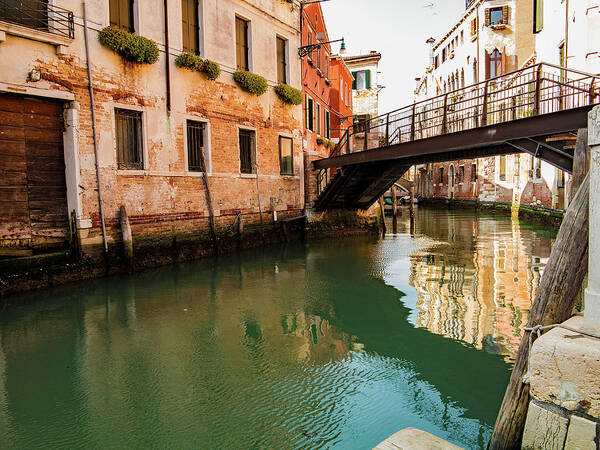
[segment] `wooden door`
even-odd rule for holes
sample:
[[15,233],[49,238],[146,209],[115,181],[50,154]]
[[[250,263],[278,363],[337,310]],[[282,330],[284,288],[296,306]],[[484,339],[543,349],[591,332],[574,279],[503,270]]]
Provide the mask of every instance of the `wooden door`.
[[68,242],[69,234],[63,141],[62,103],[34,98],[4,94],[0,95],[0,254],[19,254],[19,252],[64,247]]

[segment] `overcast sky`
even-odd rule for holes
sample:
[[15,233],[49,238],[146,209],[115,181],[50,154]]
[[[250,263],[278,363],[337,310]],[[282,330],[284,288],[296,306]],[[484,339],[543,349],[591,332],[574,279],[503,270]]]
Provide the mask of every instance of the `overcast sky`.
[[[414,78],[422,73],[428,61],[428,47],[425,41],[430,37],[438,39],[452,26],[465,9],[465,0],[332,0],[321,3],[330,39],[333,40],[344,37],[346,41],[347,55],[367,53],[374,49],[382,53],[380,65],[380,84],[387,87],[380,92],[380,114],[412,103],[415,84]],[[332,52],[339,53],[339,44],[333,44]]]

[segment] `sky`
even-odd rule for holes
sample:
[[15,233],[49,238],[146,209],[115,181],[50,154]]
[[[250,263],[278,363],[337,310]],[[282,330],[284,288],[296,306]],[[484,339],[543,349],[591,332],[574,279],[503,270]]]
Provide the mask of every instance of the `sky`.
[[[367,53],[374,49],[382,53],[379,84],[387,87],[380,92],[379,114],[384,113],[412,103],[416,77],[422,74],[428,62],[429,50],[425,41],[430,37],[440,39],[458,19],[465,9],[465,0],[332,0],[321,3],[330,39],[335,40],[344,36],[348,55]],[[340,47],[338,43],[332,45],[332,52],[338,53]]]

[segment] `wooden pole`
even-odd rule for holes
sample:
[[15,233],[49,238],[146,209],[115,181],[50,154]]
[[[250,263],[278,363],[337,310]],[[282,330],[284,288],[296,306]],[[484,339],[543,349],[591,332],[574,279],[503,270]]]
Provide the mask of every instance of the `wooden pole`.
[[[587,175],[567,211],[552,250],[550,257],[543,274],[531,311],[527,327],[562,323],[571,316],[575,302],[588,269],[589,203],[590,179]],[[525,331],[522,339],[512,373],[488,448],[492,450],[509,449],[517,449],[521,447],[521,441],[527,412],[530,400],[529,385],[522,381],[528,367],[530,332]]]
[[397,216],[398,212],[397,207],[397,189],[395,185],[393,185],[392,188],[392,196],[393,216],[392,221],[393,229],[393,233],[397,235],[398,229],[398,223]]
[[209,225],[211,241],[212,241],[215,254],[218,254],[219,250],[215,224],[214,213],[211,194],[209,186],[208,179],[206,162],[204,154],[204,148],[200,148],[200,155],[202,171],[202,180],[205,193],[205,200],[208,208],[209,216]]
[[414,166],[414,174],[413,179],[410,186],[410,217],[414,217],[414,210],[415,190],[416,170],[416,166]]
[[387,233],[385,219],[385,218],[384,197],[382,195],[379,199],[380,212],[381,218],[382,235],[383,237]]
[[588,133],[587,128],[578,130],[575,152],[574,153],[573,170],[571,187],[569,195],[569,202],[571,202],[589,170],[590,164],[590,150],[588,144]]

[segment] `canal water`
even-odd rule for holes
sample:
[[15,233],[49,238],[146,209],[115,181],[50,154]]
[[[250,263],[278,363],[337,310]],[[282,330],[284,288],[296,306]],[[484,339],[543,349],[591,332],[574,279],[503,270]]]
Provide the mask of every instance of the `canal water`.
[[243,253],[135,274],[70,285],[13,299],[25,305],[4,307],[0,315],[0,448],[323,448],[368,449],[403,427],[418,427],[467,448],[483,448],[488,440],[508,380],[511,365],[555,232],[502,217],[483,216],[469,211],[439,211],[419,209],[412,228],[406,218],[401,219],[399,234],[378,238],[325,241]]

